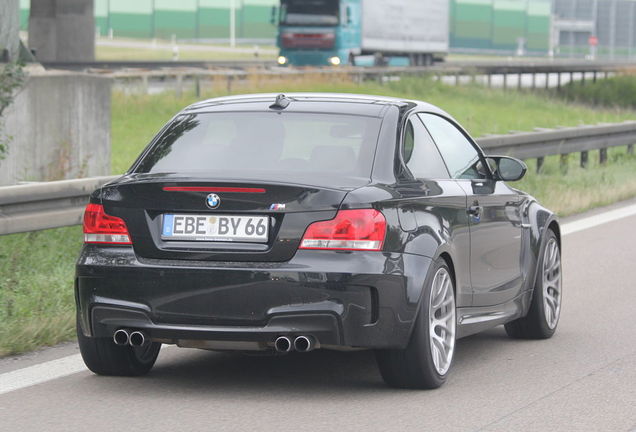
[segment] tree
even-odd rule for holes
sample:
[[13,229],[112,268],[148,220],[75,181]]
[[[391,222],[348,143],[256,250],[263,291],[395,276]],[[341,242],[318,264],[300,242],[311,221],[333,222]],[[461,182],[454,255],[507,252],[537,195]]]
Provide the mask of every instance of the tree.
[[5,64],[0,71],[0,161],[5,157],[8,150],[8,145],[10,142],[12,137],[6,135],[4,131],[4,121],[2,117],[5,110],[12,103],[17,92],[23,86],[26,76],[20,63],[10,62]]

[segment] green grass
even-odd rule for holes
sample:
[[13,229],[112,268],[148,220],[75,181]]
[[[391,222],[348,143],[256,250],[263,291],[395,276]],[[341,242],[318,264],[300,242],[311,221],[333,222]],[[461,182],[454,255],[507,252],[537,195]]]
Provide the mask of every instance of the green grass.
[[43,345],[50,345],[72,338],[74,334],[74,321],[73,278],[74,266],[82,240],[81,227],[68,227],[58,229],[10,235],[0,237],[0,356],[31,350]]
[[[81,244],[81,228],[72,227],[0,237],[0,356],[27,351],[43,345],[49,345],[73,338],[74,329],[73,269]],[[448,87],[423,79],[406,79],[386,84],[369,83],[359,86],[337,76],[329,80],[314,78],[283,83],[273,79],[259,80],[255,78],[244,84],[235,86],[235,92],[270,92],[311,91],[359,92],[423,99],[440,106],[456,117],[475,136],[491,133],[505,133],[511,130],[531,130],[535,127],[569,126],[585,123],[614,122],[634,118],[634,111],[611,109],[592,109],[540,95],[492,90],[476,87]],[[545,205],[564,215],[636,196],[636,157],[625,154],[625,149],[611,149],[607,166],[599,166],[595,160],[597,152],[590,153],[590,167],[585,170],[578,168],[578,154],[570,157],[567,175],[561,174],[558,157],[546,158],[543,175],[536,175],[534,161],[529,161],[530,170],[523,180],[512,185],[532,193]],[[177,98],[171,93],[151,96],[127,95],[117,93],[113,94],[112,114],[113,173],[124,172],[161,126],[180,109],[196,100],[192,94]],[[225,95],[227,91],[224,81],[208,86],[205,97]]]
[[561,216],[566,216],[585,211],[597,207],[636,197],[636,156],[632,154],[627,154],[626,147],[619,147],[608,150],[608,162],[604,165],[599,164],[599,151],[589,152],[589,164],[586,169],[579,166],[580,154],[572,154],[568,156],[567,173],[562,173],[558,156],[547,157],[540,175],[536,174],[536,160],[527,161],[529,168],[528,174],[520,182],[510,183],[514,187],[529,192],[534,196],[545,206],[555,211]]

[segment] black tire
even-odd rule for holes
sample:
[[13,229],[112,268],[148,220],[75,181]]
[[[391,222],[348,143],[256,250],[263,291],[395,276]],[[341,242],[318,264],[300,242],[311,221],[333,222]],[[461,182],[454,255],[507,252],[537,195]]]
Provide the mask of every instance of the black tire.
[[448,276],[451,284],[449,289],[452,293],[453,326],[454,328],[455,313],[454,288],[455,282],[445,260],[440,258],[433,263],[429,271],[424,287],[423,297],[420,303],[420,309],[408,344],[405,349],[376,350],[376,358],[380,372],[385,382],[392,387],[418,389],[435,389],[444,384],[451,368],[454,349],[455,336],[453,331],[452,339],[453,345],[448,369],[441,375],[436,368],[433,358],[429,333],[429,306],[431,299],[433,282],[440,269],[444,269]]
[[[559,314],[557,314],[556,322],[552,328],[548,323],[548,318],[546,318],[546,312],[544,300],[544,280],[543,276],[546,251],[551,242],[555,242],[559,255],[559,288],[560,288],[561,267],[560,266],[560,250],[559,243],[555,234],[551,229],[546,230],[545,246],[541,253],[537,268],[537,272],[532,301],[526,316],[515,320],[505,324],[506,333],[512,338],[527,339],[546,339],[552,337],[555,332],[557,327]],[[559,313],[560,313],[561,292],[559,289]]]
[[152,368],[157,358],[161,345],[160,343],[150,343],[143,347],[135,348],[128,346],[118,346],[109,338],[97,338],[87,337],[82,333],[78,319],[76,327],[80,352],[87,368],[96,374],[108,376],[138,376],[147,374]]

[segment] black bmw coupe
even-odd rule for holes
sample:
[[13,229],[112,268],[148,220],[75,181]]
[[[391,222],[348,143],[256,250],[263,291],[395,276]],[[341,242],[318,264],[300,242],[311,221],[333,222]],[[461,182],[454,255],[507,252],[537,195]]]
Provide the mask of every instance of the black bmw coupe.
[[523,162],[506,156],[487,156],[449,114],[427,103],[376,96],[318,93],[281,95],[261,94],[212,99],[193,104],[176,115],[156,136],[125,175],[93,192],[84,215],[85,242],[76,269],[77,330],[81,353],[89,370],[102,375],[141,375],[151,370],[162,344],[214,350],[261,351],[278,354],[319,349],[374,349],[381,374],[388,385],[411,388],[436,388],[444,383],[452,366],[456,339],[503,324],[509,336],[520,338],[548,338],[556,331],[561,305],[560,229],[556,216],[530,196],[506,184],[521,178],[527,169]]

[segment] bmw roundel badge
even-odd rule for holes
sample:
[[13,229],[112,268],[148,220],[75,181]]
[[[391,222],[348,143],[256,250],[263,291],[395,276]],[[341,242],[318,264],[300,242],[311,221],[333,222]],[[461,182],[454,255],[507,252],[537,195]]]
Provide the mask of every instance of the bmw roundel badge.
[[218,207],[220,205],[221,201],[220,197],[216,194],[212,193],[206,196],[206,204],[210,209],[214,209]]

